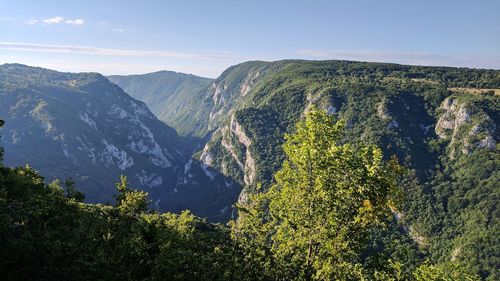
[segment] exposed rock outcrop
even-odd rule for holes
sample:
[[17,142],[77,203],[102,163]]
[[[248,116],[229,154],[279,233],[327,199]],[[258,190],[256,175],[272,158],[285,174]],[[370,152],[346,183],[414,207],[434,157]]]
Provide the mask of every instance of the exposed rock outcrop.
[[234,114],[231,119],[230,126],[230,131],[235,135],[239,142],[245,146],[245,154],[244,177],[244,182],[246,185],[250,185],[254,182],[256,173],[255,165],[255,161],[252,155],[250,146],[252,142],[248,136],[245,133],[241,125],[237,121]]
[[461,104],[451,97],[447,97],[442,103],[440,109],[445,111],[444,112],[439,119],[436,125],[435,131],[438,136],[443,139],[456,136],[461,125],[465,123],[470,120],[470,114],[464,104]]
[[[251,185],[254,181],[256,176],[255,161],[252,155],[250,147],[252,143],[251,140],[245,132],[243,127],[238,122],[234,114],[231,117],[229,124],[217,130],[215,134],[219,134],[220,140],[220,144],[224,149],[225,152],[237,163],[238,167],[243,173],[243,179],[235,179],[246,185]],[[211,150],[215,144],[210,142],[205,145],[205,146],[200,157],[201,162],[208,166],[214,167],[218,165],[223,165],[226,163],[215,163]]]
[[442,112],[436,124],[435,131],[437,136],[442,139],[448,139],[450,151],[449,155],[452,159],[456,157],[458,151],[460,151],[467,156],[474,148],[487,148],[492,150],[496,149],[496,142],[495,138],[496,130],[496,124],[487,113],[480,109],[473,110],[470,104],[460,100],[453,96],[445,99],[439,108]]
[[377,116],[387,123],[387,128],[390,129],[395,129],[399,128],[399,123],[391,116],[387,107],[387,102],[388,101],[384,100],[378,104],[377,109]]

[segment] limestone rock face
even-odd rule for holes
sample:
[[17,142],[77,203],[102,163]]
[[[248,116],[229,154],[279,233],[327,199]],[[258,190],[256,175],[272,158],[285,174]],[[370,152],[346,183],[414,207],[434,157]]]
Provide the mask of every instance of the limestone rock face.
[[470,114],[464,104],[460,104],[453,97],[447,97],[443,102],[440,108],[445,111],[438,120],[435,129],[436,134],[441,138],[446,138],[456,135],[460,126],[470,120]]
[[459,150],[466,155],[470,154],[471,150],[478,148],[487,148],[492,150],[496,150],[496,124],[486,111],[481,109],[473,108],[473,106],[464,101],[462,101],[452,96],[445,99],[442,103],[439,109],[442,112],[436,124],[435,129],[436,134],[440,139],[449,139],[450,157],[454,158]]

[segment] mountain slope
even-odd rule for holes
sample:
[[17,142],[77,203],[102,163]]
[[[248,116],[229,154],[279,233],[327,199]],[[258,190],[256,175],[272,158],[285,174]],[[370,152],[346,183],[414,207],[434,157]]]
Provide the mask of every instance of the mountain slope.
[[118,85],[133,97],[144,102],[159,119],[175,129],[182,135],[194,135],[203,128],[198,124],[202,120],[197,120],[194,115],[187,114],[189,111],[189,106],[195,106],[199,102],[204,90],[208,87],[212,79],[186,74],[168,71],[161,71],[140,75],[131,75],[125,76],[119,75],[107,76],[110,80]]
[[260,61],[253,61],[229,67],[215,80],[198,77],[191,75],[166,71],[140,75],[121,76],[117,75],[109,76],[110,80],[114,82],[134,97],[145,102],[152,110],[158,118],[174,128],[182,135],[194,136],[202,138],[217,128],[219,124],[238,102],[242,96],[246,95],[256,80],[264,74],[269,63]]
[[[437,261],[453,259],[465,262],[469,268],[485,277],[495,280],[499,273],[492,264],[499,244],[495,233],[499,226],[497,204],[500,160],[497,145],[500,140],[498,132],[500,96],[494,94],[500,92],[500,71],[433,67],[422,67],[385,64],[336,61],[281,61],[270,63],[261,63],[252,73],[260,73],[247,85],[242,79],[226,80],[217,79],[213,87],[222,91],[212,91],[212,98],[217,101],[219,96],[228,97],[220,118],[215,123],[214,132],[205,146],[197,155],[200,161],[230,177],[245,187],[240,197],[240,202],[246,202],[248,193],[253,193],[260,183],[265,189],[273,180],[272,175],[280,166],[284,158],[282,148],[284,134],[290,132],[298,119],[313,105],[328,111],[347,123],[346,141],[372,143],[384,149],[385,155],[394,155],[410,169],[402,184],[406,198],[405,203],[395,214],[403,224],[401,230],[407,232],[421,251]],[[234,70],[255,67],[254,62],[234,66]]]
[[[396,154],[402,159],[410,155],[417,159],[411,162],[422,173],[433,164],[428,161],[433,153],[426,150],[425,144],[414,142],[423,142],[427,138],[439,139],[437,135],[432,132],[439,118],[436,112],[446,97],[464,95],[451,87],[466,86],[472,88],[488,87],[494,89],[500,87],[499,71],[458,69],[450,68],[416,67],[388,64],[341,62],[282,61],[271,63],[262,63],[253,73],[259,73],[249,86],[240,79],[230,80],[217,79],[211,88],[227,89],[223,96],[231,98],[221,99],[227,103],[218,108],[214,108],[212,116],[218,116],[217,111],[221,111],[222,118],[209,120],[211,129],[216,131],[212,136],[200,157],[208,164],[216,166],[217,153],[211,154],[209,150],[217,146],[222,147],[222,154],[233,159],[236,164],[245,162],[245,145],[260,137],[273,136],[280,136],[289,131],[306,110],[312,105],[320,106],[346,120],[349,126],[350,138],[359,138],[382,145],[392,154]],[[261,153],[267,148],[279,147],[282,137],[270,138],[249,146],[257,153]],[[260,160],[279,157],[279,149],[276,153],[266,152]],[[269,181],[272,173],[261,172],[256,179]],[[497,96],[485,95],[476,95],[476,98],[497,100]],[[212,91],[213,99],[217,100],[222,91]],[[243,68],[254,63],[250,62],[232,68]],[[257,166],[270,166],[258,161]],[[244,184],[243,175],[236,177]],[[413,149],[419,149],[419,153],[413,153]],[[255,149],[259,145],[266,146]]]
[[[192,209],[196,214],[214,219],[229,216],[230,212],[220,212],[232,204],[239,190],[214,172],[210,173],[206,167],[193,163],[190,174],[193,181],[183,182],[185,164],[194,162],[189,158],[191,149],[177,133],[154,116],[145,104],[130,97],[120,88],[101,75],[94,73],[65,73],[13,64],[0,65],[0,115],[6,122],[2,132],[2,146],[6,148],[5,164],[11,166],[23,165],[27,163],[51,180],[57,178],[62,180],[72,177],[90,202],[111,202],[115,191],[114,184],[121,174],[127,175],[132,186],[149,192],[153,208],[178,212],[185,209]],[[208,185],[200,187],[199,182],[212,182]]]

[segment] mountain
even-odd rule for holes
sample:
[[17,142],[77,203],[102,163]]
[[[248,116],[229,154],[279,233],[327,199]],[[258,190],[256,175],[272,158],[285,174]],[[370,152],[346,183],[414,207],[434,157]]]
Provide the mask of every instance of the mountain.
[[187,136],[200,136],[200,132],[205,132],[205,129],[199,125],[202,120],[196,118],[201,111],[197,111],[196,114],[188,114],[192,112],[186,107],[191,106],[199,106],[203,92],[209,85],[212,81],[212,79],[200,77],[193,75],[180,73],[169,71],[161,71],[140,75],[113,75],[107,77],[113,82],[118,85],[133,97],[144,102],[159,119],[177,130],[180,135]]
[[[392,64],[339,61],[314,61],[286,60],[274,62],[248,62],[230,67],[219,77],[188,95],[179,94],[177,98],[183,101],[181,111],[170,111],[176,129],[191,137],[196,136],[205,140],[200,150],[193,154],[189,140],[177,136],[173,130],[160,122],[148,111],[147,118],[137,117],[149,129],[156,140],[163,132],[170,141],[157,141],[165,155],[172,163],[172,167],[162,169],[167,175],[148,169],[146,175],[156,174],[175,181],[153,195],[160,209],[178,211],[187,208],[212,219],[223,220],[229,217],[231,206],[238,198],[241,204],[249,203],[249,195],[272,185],[274,172],[280,168],[284,158],[282,147],[285,134],[292,133],[295,125],[310,108],[317,107],[346,122],[346,131],[341,142],[374,144],[382,148],[387,159],[394,156],[407,168],[400,180],[404,198],[393,213],[398,223],[377,234],[372,247],[384,249],[387,255],[420,262],[428,257],[433,264],[451,260],[461,262],[469,272],[473,272],[488,280],[497,280],[500,275],[497,266],[499,215],[498,207],[500,175],[497,168],[500,164],[498,125],[500,121],[500,71],[462,68],[410,66]],[[25,162],[36,163],[38,155],[52,166],[80,173],[82,167],[71,164],[64,152],[65,141],[76,130],[86,130],[85,135],[93,133],[91,118],[99,130],[107,121],[110,125],[99,134],[107,136],[106,141],[132,156],[126,132],[140,131],[142,126],[134,126],[135,108],[142,108],[143,104],[130,98],[116,86],[97,74],[63,74],[46,70],[44,75],[37,74],[38,68],[1,72],[2,103],[9,106],[0,108],[0,117],[6,116],[7,125],[2,133],[7,152],[6,160],[27,150]],[[114,99],[91,101],[92,105],[103,107],[96,116],[86,110],[86,103],[70,96],[102,98],[107,91],[113,97],[124,95],[137,105],[128,107]],[[14,153],[17,137],[34,140],[31,144],[45,143],[46,149],[34,149],[34,145],[25,146]],[[133,117],[120,121],[113,117],[112,104],[117,104]],[[56,110],[38,102],[41,97],[46,104],[52,104],[52,98],[60,103]],[[121,121],[128,129],[123,132],[110,126]],[[65,137],[45,136],[54,128]],[[125,173],[140,167],[134,157],[134,165],[125,168]],[[73,145],[67,155],[75,155],[79,145]],[[119,170],[118,164],[130,165],[130,160],[114,163]],[[99,77],[99,83],[90,83],[90,77]],[[95,153],[103,151],[96,140]],[[159,95],[154,91],[142,93],[146,96]],[[63,120],[71,125],[61,125],[55,120]],[[26,129],[21,124],[32,124],[33,129]],[[40,155],[40,151],[50,152],[47,157]],[[54,118],[59,111],[64,112],[59,119]],[[5,69],[22,66],[6,65]],[[111,168],[101,165],[101,171]]]
[[[465,144],[467,153],[482,147],[475,144],[480,141],[487,148],[494,149],[498,136],[496,130],[490,128],[498,121],[496,109],[500,84],[500,71],[449,68],[405,66],[401,65],[334,61],[313,62],[309,61],[281,61],[273,63],[249,62],[228,69],[209,89],[212,100],[221,101],[213,103],[207,125],[214,132],[199,157],[204,162],[223,171],[243,184],[270,181],[272,174],[280,165],[281,151],[280,146],[283,141],[283,135],[291,129],[299,118],[314,104],[347,121],[350,140],[360,139],[377,144],[385,148],[388,154],[395,154],[401,159],[411,158],[410,167],[417,169],[422,176],[426,174],[427,168],[433,167],[436,153],[428,150],[427,142],[434,141],[445,142],[446,137],[442,126],[449,127],[449,122],[439,121],[444,111],[450,110],[448,104],[456,103],[453,108],[472,107],[473,116],[484,114],[487,124],[478,124],[474,136],[483,136],[481,140],[470,140]],[[239,167],[236,174],[230,174],[228,166]],[[239,75],[239,69],[252,69],[244,75]],[[457,140],[456,135],[451,146],[455,146],[464,139]],[[449,156],[454,156],[453,150]]]
[[[147,191],[152,201],[151,207],[164,211],[178,212],[190,208],[195,214],[217,220],[221,218],[227,219],[230,214],[230,208],[239,192],[238,186],[190,158],[192,148],[187,140],[178,136],[176,131],[157,119],[143,102],[134,99],[102,75],[95,73],[64,73],[16,64],[0,65],[0,115],[6,122],[2,132],[1,146],[5,147],[5,165],[12,166],[28,164],[46,176],[47,180],[72,178],[89,202],[112,202],[115,189],[114,183],[118,181],[121,174],[126,175],[132,186]],[[202,186],[205,181],[211,183]]]
[[495,267],[494,253],[498,251],[498,191],[500,158],[498,152],[500,112],[500,71],[460,68],[407,66],[403,65],[341,61],[312,61],[286,60],[274,62],[252,61],[233,66],[227,69],[204,90],[199,92],[199,98],[185,104],[184,116],[195,116],[196,128],[189,122],[176,124],[177,128],[185,128],[201,137],[206,136],[207,140],[203,148],[193,156],[202,163],[227,176],[244,187],[239,199],[240,203],[248,202],[248,194],[255,193],[259,185],[266,189],[273,181],[273,175],[280,167],[284,159],[282,148],[285,133],[290,133],[298,120],[314,105],[347,122],[347,129],[343,141],[375,144],[382,148],[387,157],[395,156],[409,169],[402,181],[405,203],[393,213],[399,221],[399,231],[409,236],[412,242],[402,243],[397,251],[406,251],[410,255],[429,257],[434,261],[459,260],[466,263],[470,270],[493,280],[500,274]]
[[239,199],[244,204],[260,184],[265,190],[273,181],[273,175],[284,160],[282,148],[285,133],[291,133],[295,124],[311,106],[316,106],[345,121],[348,127],[343,141],[375,144],[382,148],[387,157],[396,156],[408,169],[401,186],[405,194],[404,203],[394,214],[400,221],[400,231],[408,234],[414,242],[399,245],[399,251],[408,251],[412,247],[417,247],[416,255],[429,256],[433,261],[458,260],[466,263],[470,269],[484,277],[498,276],[494,258],[499,246],[497,231],[499,226],[498,193],[500,155],[498,151],[500,113],[500,71],[441,67],[426,67],[341,61],[298,61],[289,60],[274,62],[248,62],[229,68],[206,90],[208,116],[205,125],[211,133],[205,147],[195,155],[201,162],[233,179],[244,187]]

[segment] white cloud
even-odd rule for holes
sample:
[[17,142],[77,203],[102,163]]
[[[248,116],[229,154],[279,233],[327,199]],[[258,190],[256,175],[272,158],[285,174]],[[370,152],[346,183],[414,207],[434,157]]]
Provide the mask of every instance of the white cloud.
[[41,20],[42,23],[43,21],[43,23],[51,25],[52,24],[58,24],[63,22],[64,20],[64,18],[59,16],[55,16],[57,17],[54,17],[46,19]]
[[113,28],[112,31],[114,32],[121,33],[125,31],[124,29],[120,28]]
[[300,50],[296,53],[307,58],[330,59],[378,62],[388,62],[415,65],[444,66],[463,67],[490,68],[496,69],[500,68],[500,56],[490,55],[491,56],[477,55],[445,55],[422,52],[392,52],[363,50],[359,51],[329,50],[319,50],[309,49],[307,50]]
[[66,23],[72,25],[83,25],[84,23],[84,19],[75,19],[73,20],[66,20]]
[[85,21],[84,19],[65,19],[64,17],[58,16],[57,16],[45,19],[32,19],[26,22],[27,24],[31,24],[31,25],[35,24],[52,25],[59,24],[78,25],[82,25],[86,22]]
[[226,53],[188,53],[171,51],[157,50],[140,50],[122,49],[104,48],[84,46],[66,45],[55,45],[30,43],[8,42],[0,42],[0,49],[8,50],[21,51],[43,52],[58,53],[69,53],[93,55],[118,56],[139,57],[157,57],[181,59],[191,59],[214,60],[248,60],[248,57],[237,56]]

